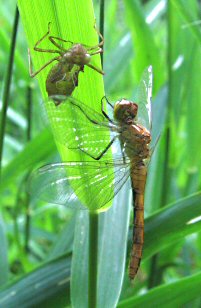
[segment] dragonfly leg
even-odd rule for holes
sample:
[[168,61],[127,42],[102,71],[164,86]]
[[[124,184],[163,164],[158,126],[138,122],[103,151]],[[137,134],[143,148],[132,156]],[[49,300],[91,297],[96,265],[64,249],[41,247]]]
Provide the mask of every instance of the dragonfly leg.
[[75,44],[71,41],[62,39],[62,38],[57,37],[53,36],[49,36],[49,39],[53,45],[54,45],[58,48],[64,51],[65,53],[67,49],[66,49],[61,46],[56,42],[54,41],[57,40],[67,43],[71,43],[72,45]]
[[28,48],[28,53],[29,67],[29,71],[30,77],[34,78],[32,77],[34,77],[39,73],[46,67],[54,61],[59,60],[60,56],[54,58],[49,61],[45,64],[38,70],[35,72],[32,71],[32,65],[30,53],[30,51]]
[[103,51],[100,47],[98,50],[92,53],[90,53],[90,57],[91,56],[98,54],[103,53]]
[[100,47],[104,45],[104,39],[102,35],[96,27],[95,25],[94,27],[101,40],[98,45],[98,47]]
[[85,45],[87,44],[82,44],[82,46],[84,46],[87,50],[88,51],[96,49],[103,46],[104,44],[104,39],[102,35],[96,27],[94,24],[94,28],[96,31],[101,40],[99,43],[99,44],[93,46]]
[[108,121],[112,123],[113,124],[114,124],[113,120],[111,120],[107,113],[104,111],[104,103],[103,99],[105,98],[108,103],[107,97],[106,99],[106,96],[104,96],[101,100],[101,108],[102,114],[106,117],[104,118],[108,119]]
[[114,107],[109,101],[106,96],[103,96],[101,100],[101,101],[105,98],[106,101],[109,106],[113,109],[114,109]]
[[94,27],[97,33],[101,39],[101,42],[100,40],[99,44],[96,45],[91,47],[87,48],[89,50],[87,51],[95,49],[104,45],[104,39],[102,35],[96,27],[96,25],[94,25]]
[[126,162],[125,151],[125,147],[123,141],[122,143],[122,139],[121,141],[120,139],[121,151],[123,159],[124,164]]
[[49,22],[48,25],[48,32],[38,41],[36,43],[34,47],[34,50],[40,52],[54,53],[58,53],[60,54],[62,53],[58,50],[44,49],[37,47],[50,33],[50,26],[51,22]]
[[113,136],[113,138],[102,152],[96,157],[92,155],[86,151],[80,148],[81,147],[75,148],[68,148],[71,149],[78,149],[82,152],[95,160],[100,160],[112,145],[117,137],[116,135],[114,138]]
[[97,67],[90,64],[86,64],[86,65],[99,73],[103,75],[105,74],[101,69],[97,68]]

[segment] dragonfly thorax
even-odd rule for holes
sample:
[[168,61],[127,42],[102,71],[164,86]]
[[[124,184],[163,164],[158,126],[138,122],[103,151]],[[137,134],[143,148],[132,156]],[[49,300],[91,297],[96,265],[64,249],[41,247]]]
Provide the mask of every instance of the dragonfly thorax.
[[90,54],[87,51],[81,44],[76,44],[71,48],[65,53],[64,53],[63,57],[66,62],[79,65],[80,66],[82,66],[87,64],[90,62],[91,58]]
[[123,99],[121,100],[116,102],[114,106],[114,118],[119,122],[125,124],[132,124],[137,114],[138,109],[138,105],[135,103],[131,101],[125,100],[127,99]]

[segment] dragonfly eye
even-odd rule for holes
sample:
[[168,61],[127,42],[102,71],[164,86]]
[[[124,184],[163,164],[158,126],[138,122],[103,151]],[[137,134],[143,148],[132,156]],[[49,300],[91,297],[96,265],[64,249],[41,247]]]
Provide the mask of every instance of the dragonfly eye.
[[90,53],[89,55],[88,53],[84,55],[83,60],[83,65],[86,64],[88,64],[91,60],[91,58]]
[[64,59],[69,63],[80,65],[82,66],[88,64],[90,62],[91,58],[90,54],[88,54],[85,48],[80,44],[76,44],[70,49],[69,50],[69,51],[64,54]]
[[67,63],[71,63],[73,58],[72,56],[72,52],[66,52],[63,56],[64,61],[69,62]]
[[116,103],[114,107],[114,117],[117,121],[122,122],[129,124],[130,123],[135,119],[136,115],[137,115],[138,105],[130,101],[123,99],[120,101],[116,102]]

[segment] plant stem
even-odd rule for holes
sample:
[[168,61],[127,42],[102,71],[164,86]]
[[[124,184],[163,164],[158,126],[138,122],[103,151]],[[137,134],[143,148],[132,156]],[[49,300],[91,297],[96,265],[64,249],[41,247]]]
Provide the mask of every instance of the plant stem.
[[10,87],[12,74],[14,55],[15,47],[17,31],[19,18],[19,12],[17,7],[16,7],[14,23],[13,28],[11,44],[9,58],[8,66],[6,74],[5,83],[3,93],[3,97],[2,102],[3,102],[1,119],[0,134],[0,177],[1,175],[2,162],[3,150],[3,143],[5,131],[6,121],[6,117],[8,106],[9,97],[10,91]]
[[95,308],[97,303],[97,280],[98,260],[98,213],[96,212],[90,212],[89,215],[89,270],[88,275],[89,273],[88,280],[88,307],[91,308]]
[[31,139],[31,135],[32,121],[31,122],[32,116],[32,87],[29,85],[27,89],[27,134],[26,138],[27,136],[27,138],[28,143]]
[[[31,220],[31,216],[30,211],[31,213],[30,204],[30,196],[28,192],[26,192],[25,203],[26,208],[25,227],[25,251],[28,252],[29,252],[29,248],[30,230]],[[30,85],[29,85],[27,89],[27,130],[26,134],[27,140],[28,143],[31,139],[31,127],[32,121],[31,123],[32,115],[32,89]],[[25,177],[25,183],[26,183],[30,174],[30,171],[28,171],[26,176]]]
[[22,248],[21,242],[20,239],[20,231],[18,225],[18,218],[20,214],[21,198],[20,200],[24,184],[24,180],[20,182],[19,185],[17,192],[16,198],[13,215],[13,223],[15,238],[16,246],[20,255],[23,253]]
[[[100,0],[100,24],[99,29],[100,27],[100,32],[102,35],[104,39],[104,6],[105,2],[104,0]],[[102,69],[103,67],[103,52],[101,54],[101,59]],[[104,51],[104,46],[102,46],[103,51]],[[99,43],[101,40],[101,38],[99,38]]]

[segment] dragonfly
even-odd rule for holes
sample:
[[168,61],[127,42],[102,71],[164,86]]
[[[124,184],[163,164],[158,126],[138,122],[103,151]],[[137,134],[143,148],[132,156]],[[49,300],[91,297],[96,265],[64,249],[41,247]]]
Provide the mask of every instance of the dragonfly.
[[[66,103],[67,116],[63,112],[59,114],[57,108],[53,116],[61,128],[59,141],[69,149],[82,153],[84,157],[88,157],[89,161],[69,162],[57,163],[46,165],[36,170],[33,174],[31,180],[31,190],[35,193],[37,197],[51,203],[61,204],[67,206],[69,205],[77,207],[76,198],[78,196],[82,203],[87,204],[91,210],[104,210],[106,205],[119,191],[130,177],[133,196],[133,208],[134,212],[133,231],[133,243],[131,253],[129,269],[129,276],[132,281],[135,277],[139,268],[142,256],[144,237],[144,197],[147,174],[147,168],[151,154],[151,107],[152,85],[152,67],[150,66],[144,72],[139,87],[138,103],[124,99],[118,101],[113,105],[104,97],[101,101],[101,112],[97,112],[76,99],[69,97]],[[61,115],[65,115],[62,120],[67,122],[66,129],[62,132]],[[105,103],[111,110],[114,116],[110,116],[105,109]],[[113,156],[108,152],[112,147]],[[108,131],[110,132],[109,141],[108,140]],[[70,111],[74,116],[69,116]]]
[[[80,72],[84,72],[85,65],[103,75],[104,73],[101,69],[91,64],[91,60],[92,56],[99,54],[103,51],[101,47],[103,46],[104,42],[103,36],[101,35],[99,31],[95,28],[97,32],[101,39],[101,41],[98,45],[90,46],[78,43],[74,43],[71,41],[65,40],[59,37],[50,36],[50,29],[51,21],[48,24],[48,31],[41,39],[37,41],[34,47],[34,51],[41,52],[60,54],[53,58],[45,64],[38,70],[35,72],[32,71],[31,59],[30,54],[30,50],[28,50],[29,64],[29,68],[30,76],[33,78],[49,65],[55,61],[57,62],[50,70],[47,76],[46,81],[46,90],[49,97],[56,96],[67,96],[72,94],[74,90],[78,85],[78,77]],[[52,44],[58,48],[56,49],[45,49],[38,47],[47,37]],[[66,49],[59,44],[58,41],[72,44],[71,48]],[[62,101],[57,99],[54,101],[56,106],[60,104]]]

